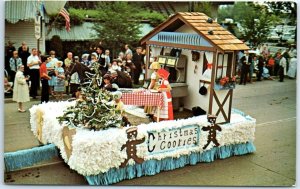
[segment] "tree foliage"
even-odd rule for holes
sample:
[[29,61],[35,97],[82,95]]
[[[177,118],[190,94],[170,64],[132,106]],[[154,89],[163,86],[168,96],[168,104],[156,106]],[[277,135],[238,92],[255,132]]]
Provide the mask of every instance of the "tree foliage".
[[[272,12],[277,15],[281,15],[285,14],[291,19],[295,22],[297,17],[297,4],[294,2],[282,1],[280,2],[267,2],[268,7],[270,8]],[[287,13],[289,14],[286,14]]]
[[63,55],[63,47],[61,38],[57,35],[55,35],[51,38],[50,47],[50,51],[53,50],[56,52],[56,56],[58,57],[62,57]]
[[103,12],[103,16],[102,18],[103,22],[99,25],[95,25],[94,29],[98,34],[99,39],[105,47],[112,47],[114,55],[118,51],[127,43],[132,44],[136,43],[139,39],[140,30],[139,29],[140,25],[139,24],[139,20],[133,19],[134,17],[135,8],[129,5],[128,2],[117,1],[115,2],[103,2],[99,5],[98,10]]
[[198,2],[195,4],[194,11],[197,12],[201,12],[207,15],[208,16],[212,17],[212,15],[211,15],[213,11],[213,2]]
[[249,2],[238,2],[231,6],[227,6],[219,10],[219,22],[227,18],[232,18],[236,22],[240,23],[244,30],[241,37],[246,41],[255,46],[260,43],[266,42],[270,26],[275,25],[280,22],[280,18],[272,12],[270,12],[268,7],[264,5],[256,4]]
[[[70,15],[71,20],[70,18],[71,25],[80,25],[87,19],[91,19],[98,22],[102,22],[103,21],[103,17],[105,17],[105,11],[99,9],[99,7],[101,7],[105,8],[106,5],[111,3],[113,2],[105,2],[101,1],[97,2],[98,1],[92,2],[73,2],[73,1],[67,3],[68,11]],[[143,7],[138,3],[131,3],[129,2],[127,3],[132,13],[132,19],[139,20],[145,20],[149,21],[150,25],[154,27],[155,27],[167,19],[167,17],[159,12],[147,9],[147,7]],[[63,28],[65,21],[63,17],[61,16],[53,15],[51,16],[50,17],[50,22],[53,22],[55,19],[55,23],[56,27]]]
[[63,115],[57,118],[60,123],[64,123],[71,127],[86,128],[92,130],[102,130],[110,128],[120,128],[125,124],[122,120],[122,115],[120,110],[117,110],[113,102],[114,98],[113,94],[100,88],[102,82],[102,78],[98,63],[94,63],[91,68],[94,73],[87,73],[89,80],[81,85],[81,91],[82,99],[76,101],[75,106],[68,107],[67,110],[65,110]]

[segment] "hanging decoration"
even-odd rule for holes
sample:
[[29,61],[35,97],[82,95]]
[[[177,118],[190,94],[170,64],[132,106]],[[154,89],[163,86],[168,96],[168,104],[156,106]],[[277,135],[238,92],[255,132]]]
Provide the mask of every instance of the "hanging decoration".
[[196,51],[191,51],[192,55],[192,61],[198,62],[200,58],[200,53]]

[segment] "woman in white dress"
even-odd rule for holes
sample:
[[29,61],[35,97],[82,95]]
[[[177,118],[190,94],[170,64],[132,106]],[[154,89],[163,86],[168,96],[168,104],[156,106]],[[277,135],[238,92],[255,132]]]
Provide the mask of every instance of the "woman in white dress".
[[16,74],[14,82],[13,95],[13,101],[19,102],[18,103],[18,110],[19,112],[23,112],[27,111],[23,109],[23,102],[27,102],[30,101],[29,94],[29,88],[26,81],[30,78],[25,78],[23,73],[24,71],[24,65],[20,65],[18,70]]
[[296,77],[297,61],[296,54],[293,54],[291,59],[290,60],[288,73],[287,74],[290,79],[294,79]]

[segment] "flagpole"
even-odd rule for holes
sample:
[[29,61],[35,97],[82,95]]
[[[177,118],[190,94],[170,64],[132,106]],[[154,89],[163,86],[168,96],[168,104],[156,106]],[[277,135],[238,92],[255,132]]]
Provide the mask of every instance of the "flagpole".
[[48,35],[51,31],[54,25],[54,24],[60,15],[60,13],[58,13],[54,20],[49,27],[49,29],[47,31],[46,36],[48,36]]

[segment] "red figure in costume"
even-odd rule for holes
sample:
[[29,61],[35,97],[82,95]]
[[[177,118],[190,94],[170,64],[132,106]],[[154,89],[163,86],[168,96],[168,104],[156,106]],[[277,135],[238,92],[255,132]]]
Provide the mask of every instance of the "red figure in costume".
[[[162,113],[161,118],[164,119],[170,120],[174,120],[173,109],[172,100],[171,91],[171,87],[169,83],[168,78],[170,74],[167,70],[163,69],[159,69],[157,72],[158,75],[161,79],[160,85],[158,91],[163,92],[165,97],[164,100],[168,103],[164,103],[164,107],[162,109]],[[164,117],[164,108],[166,112],[167,110],[167,116]]]

